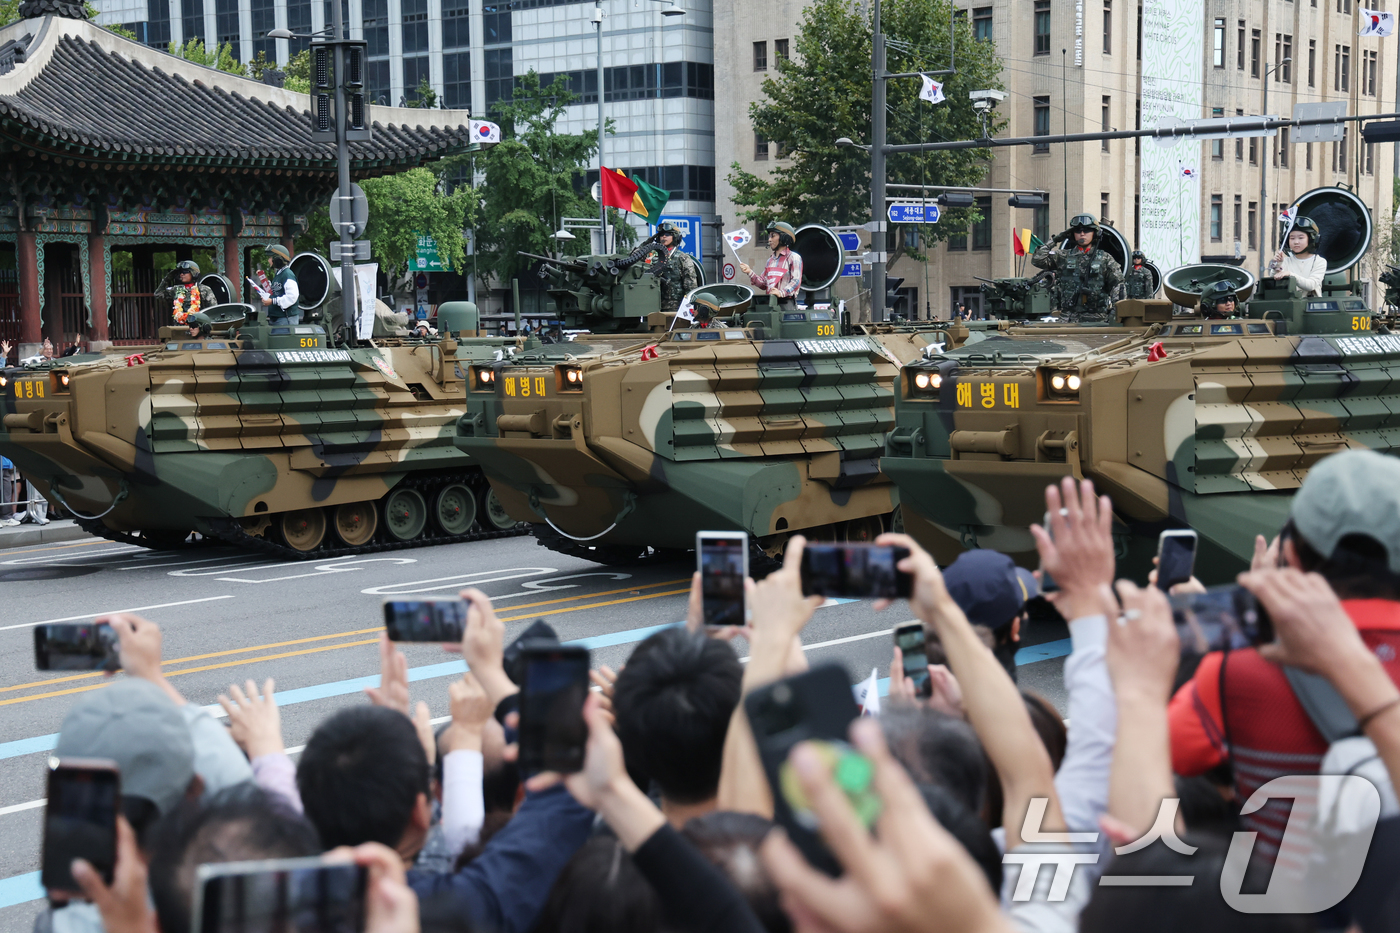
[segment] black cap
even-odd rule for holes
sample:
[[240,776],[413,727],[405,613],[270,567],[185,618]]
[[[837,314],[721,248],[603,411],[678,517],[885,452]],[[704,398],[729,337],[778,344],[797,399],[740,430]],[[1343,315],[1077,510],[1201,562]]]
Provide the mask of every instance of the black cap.
[[1039,595],[1038,586],[1030,573],[1017,568],[1009,556],[992,550],[974,549],[963,553],[943,573],[945,585],[950,595],[973,624],[984,625],[994,630],[1005,626],[1020,614],[1028,600]]

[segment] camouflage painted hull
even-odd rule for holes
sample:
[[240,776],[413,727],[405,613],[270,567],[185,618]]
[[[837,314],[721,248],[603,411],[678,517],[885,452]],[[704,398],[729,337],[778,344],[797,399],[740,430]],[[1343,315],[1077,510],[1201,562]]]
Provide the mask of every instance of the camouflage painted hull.
[[[906,528],[945,563],[967,546],[1001,549],[1029,567],[1038,562],[1028,527],[1044,519],[1043,487],[1066,476],[1091,478],[1113,501],[1124,571],[1146,573],[1161,529],[1191,526],[1202,537],[1197,574],[1208,582],[1222,582],[1248,564],[1255,534],[1275,535],[1286,520],[1290,498],[1313,463],[1332,452],[1359,447],[1400,454],[1400,336],[1272,336],[1271,325],[1251,321],[1191,322],[1141,330],[1024,328],[905,368],[881,470],[897,484]],[[1149,361],[1149,347],[1160,340],[1165,357]],[[924,389],[915,381],[922,374],[930,381]]]
[[455,421],[466,412],[460,371],[472,352],[467,344],[390,341],[381,349],[330,349],[319,327],[298,327],[266,349],[243,349],[241,343],[215,339],[167,343],[130,362],[117,355],[40,369],[7,371],[0,449],[50,500],[70,508],[93,532],[148,545],[178,543],[191,531],[294,557],[314,557],[514,532],[513,523],[490,523],[482,500],[489,492],[480,471],[452,443]]
[[893,486],[876,466],[892,417],[889,390],[899,364],[917,355],[925,339],[912,334],[802,340],[755,340],[733,328],[700,341],[694,332],[675,334],[651,347],[627,338],[582,347],[566,344],[561,351],[474,369],[468,400],[470,414],[459,423],[458,446],[481,465],[511,517],[534,524],[543,542],[610,561],[652,549],[690,549],[699,529],[745,530],[771,551],[795,531],[862,540],[881,531],[897,504]]

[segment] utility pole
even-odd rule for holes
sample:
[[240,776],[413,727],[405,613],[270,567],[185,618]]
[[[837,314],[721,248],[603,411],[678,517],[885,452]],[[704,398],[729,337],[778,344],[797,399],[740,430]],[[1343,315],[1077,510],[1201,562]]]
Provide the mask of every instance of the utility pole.
[[602,32],[603,21],[605,13],[602,7],[602,0],[595,0],[595,7],[592,16],[597,32],[597,63],[598,139],[600,226],[599,253],[604,255],[608,252],[606,236],[607,230],[607,209],[602,196],[602,174],[604,170],[604,149],[605,127],[604,107],[605,93],[604,84],[605,80],[603,55]]
[[871,233],[871,279],[870,294],[872,323],[885,320],[887,258],[886,147],[887,142],[886,101],[887,80],[885,40],[881,23],[881,0],[873,0],[872,66],[873,70],[871,171],[872,220],[869,228]]
[[350,160],[348,148],[348,133],[351,120],[347,107],[346,82],[347,48],[343,43],[348,37],[345,27],[342,0],[331,0],[334,65],[338,189],[341,203],[339,214],[341,285],[344,324],[348,340],[353,347],[358,343],[356,324],[358,313],[356,302],[357,289],[354,268],[354,237],[351,223],[353,199],[350,177]]
[[[1267,180],[1274,144],[1267,142],[1271,137],[1265,135],[1260,149],[1268,148],[1270,152],[1266,154],[1261,151],[1261,181],[1259,207],[1260,230],[1259,245],[1259,277],[1261,281],[1265,278],[1268,262],[1266,258],[1268,243],[1267,233],[1270,220],[1270,210],[1267,200]],[[1280,62],[1276,62],[1271,66],[1266,65],[1263,77],[1263,100],[1261,117],[1268,118],[1268,84],[1270,72],[1276,74],[1280,67],[1291,62],[1291,58],[1285,58]]]

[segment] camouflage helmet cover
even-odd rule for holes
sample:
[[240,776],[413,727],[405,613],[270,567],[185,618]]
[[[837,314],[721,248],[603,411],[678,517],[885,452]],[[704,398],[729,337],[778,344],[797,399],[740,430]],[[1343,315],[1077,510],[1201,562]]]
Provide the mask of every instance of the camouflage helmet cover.
[[212,318],[201,312],[196,312],[187,316],[184,322],[185,325],[191,328],[198,328],[198,332],[201,337],[208,336],[212,331]]
[[673,245],[678,245],[683,238],[681,233],[674,223],[667,221],[663,221],[657,225],[656,231],[656,235],[658,239],[662,236],[668,235],[672,237]]
[[1140,250],[1134,250],[1131,254],[1131,261],[1134,263],[1145,263],[1146,259],[1145,254]]
[[1071,241],[1074,233],[1085,231],[1092,233],[1094,243],[1097,244],[1102,235],[1101,228],[1098,222],[1094,216],[1086,212],[1074,216],[1070,221],[1067,231],[1071,236]]
[[697,318],[701,320],[709,320],[722,315],[722,307],[718,299],[711,293],[702,291],[692,295],[690,301],[693,310]]
[[1201,305],[1203,310],[1214,310],[1221,302],[1238,302],[1238,296],[1234,285],[1227,281],[1217,281],[1201,293]]
[[194,278],[198,278],[201,271],[197,263],[191,260],[185,260],[177,263],[175,269],[177,275],[188,273]]

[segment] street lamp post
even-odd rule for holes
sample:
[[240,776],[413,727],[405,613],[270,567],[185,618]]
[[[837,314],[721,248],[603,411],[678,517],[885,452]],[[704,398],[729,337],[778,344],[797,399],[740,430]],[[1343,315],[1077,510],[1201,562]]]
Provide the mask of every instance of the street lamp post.
[[[1267,199],[1267,180],[1270,158],[1261,158],[1261,182],[1259,206],[1260,220],[1259,261],[1259,276],[1261,281],[1265,278],[1267,265],[1266,256],[1267,233],[1270,217]],[[1291,63],[1291,57],[1286,57],[1270,66],[1266,64],[1263,76],[1263,101],[1261,117],[1268,118],[1268,81],[1271,73],[1277,73],[1280,67]],[[1270,137],[1266,135],[1262,138],[1267,142]],[[1272,144],[1269,145],[1272,153]]]

